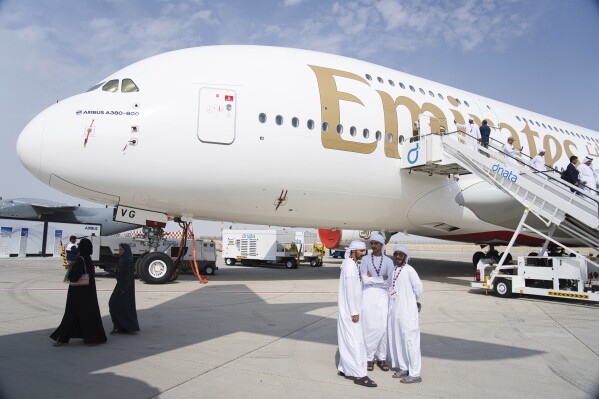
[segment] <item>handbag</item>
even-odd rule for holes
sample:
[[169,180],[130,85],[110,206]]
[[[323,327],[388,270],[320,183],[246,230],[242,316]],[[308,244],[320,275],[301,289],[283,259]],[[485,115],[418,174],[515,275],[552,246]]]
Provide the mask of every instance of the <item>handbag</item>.
[[70,281],[69,284],[71,286],[88,286],[89,284],[89,275],[87,272],[87,266],[85,262],[85,259],[81,257],[84,263],[84,269],[85,271],[81,276],[78,281]]

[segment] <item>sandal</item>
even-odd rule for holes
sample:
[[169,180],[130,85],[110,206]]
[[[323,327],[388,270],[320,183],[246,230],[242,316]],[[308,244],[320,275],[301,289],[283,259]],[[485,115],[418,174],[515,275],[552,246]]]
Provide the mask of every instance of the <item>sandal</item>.
[[408,371],[400,370],[398,371],[396,371],[392,376],[392,378],[395,378],[402,379],[408,376]]
[[358,378],[356,377],[350,376],[346,376],[343,372],[339,371],[338,370],[338,375],[343,377],[347,379],[355,381]]
[[403,378],[399,381],[402,383],[410,384],[411,383],[419,383],[422,381],[421,377],[417,377],[407,376]]
[[366,377],[359,378],[355,380],[354,379],[354,383],[362,386],[369,387],[377,387],[377,385],[374,381],[370,380],[368,376],[364,376]]
[[367,371],[373,371],[374,367],[374,361],[367,361]]
[[381,370],[385,372],[389,371],[389,367],[384,360],[379,360],[378,362],[377,360],[377,365]]

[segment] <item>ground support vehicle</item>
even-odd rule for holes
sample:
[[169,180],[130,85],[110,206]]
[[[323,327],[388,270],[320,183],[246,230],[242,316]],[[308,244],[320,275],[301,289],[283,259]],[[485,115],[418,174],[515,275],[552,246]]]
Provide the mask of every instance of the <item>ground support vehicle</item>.
[[[185,272],[191,270],[191,262],[193,262],[193,255],[192,240],[188,241],[185,247],[179,265],[174,264],[179,254],[180,240],[161,240],[155,251],[151,251],[147,242],[138,238],[109,236],[111,237],[91,237],[95,249],[92,258],[97,266],[111,273],[118,262],[118,248],[120,243],[130,244],[133,255],[136,275],[145,282],[153,284],[159,284],[174,280],[179,272]],[[195,259],[200,273],[204,274],[213,275],[218,268],[216,264],[216,249],[214,241],[195,240]]]
[[238,262],[244,265],[275,264],[282,264],[289,269],[298,268],[300,261],[308,261],[312,267],[321,266],[324,253],[324,248],[313,243],[304,243],[305,236],[300,232],[290,232],[283,230],[232,230],[224,229],[222,233],[222,255],[227,265],[233,265]]
[[516,265],[508,264],[499,266],[490,258],[481,259],[477,266],[475,281],[471,281],[471,287],[491,290],[500,297],[509,297],[513,294],[524,294],[551,297],[570,298],[593,301],[599,301],[599,269],[587,259],[581,256],[571,257],[525,256],[519,256]]

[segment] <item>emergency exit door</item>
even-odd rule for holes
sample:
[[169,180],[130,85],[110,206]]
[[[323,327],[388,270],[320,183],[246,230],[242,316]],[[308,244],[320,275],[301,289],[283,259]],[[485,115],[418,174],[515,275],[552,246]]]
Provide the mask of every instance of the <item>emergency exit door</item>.
[[198,137],[202,142],[222,144],[231,144],[235,138],[235,130],[236,110],[237,94],[232,90],[228,89],[210,88],[205,87],[200,89],[199,94],[198,121],[197,133]]

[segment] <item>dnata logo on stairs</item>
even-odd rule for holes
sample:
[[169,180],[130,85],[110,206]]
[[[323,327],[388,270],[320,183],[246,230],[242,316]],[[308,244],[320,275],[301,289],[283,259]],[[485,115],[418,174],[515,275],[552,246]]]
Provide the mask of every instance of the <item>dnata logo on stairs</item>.
[[509,180],[514,183],[518,180],[518,175],[514,173],[510,170],[505,169],[499,164],[494,164],[492,167],[492,171]]
[[409,164],[414,164],[418,161],[419,153],[419,143],[416,143],[416,146],[408,151],[407,158]]

